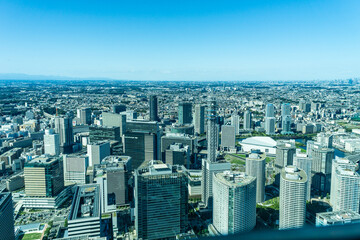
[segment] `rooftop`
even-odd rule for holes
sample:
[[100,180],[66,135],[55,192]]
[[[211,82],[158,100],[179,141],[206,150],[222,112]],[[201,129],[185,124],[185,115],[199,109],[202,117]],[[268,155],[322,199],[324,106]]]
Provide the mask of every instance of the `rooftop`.
[[258,145],[258,146],[271,147],[275,147],[277,142],[270,137],[261,137],[255,136],[257,137],[252,137],[245,139],[242,142],[241,140],[241,144]]
[[255,177],[246,175],[244,172],[240,172],[224,171],[225,172],[217,173],[215,176],[216,178],[224,184],[230,187],[239,187],[247,185],[256,180],[256,178]]

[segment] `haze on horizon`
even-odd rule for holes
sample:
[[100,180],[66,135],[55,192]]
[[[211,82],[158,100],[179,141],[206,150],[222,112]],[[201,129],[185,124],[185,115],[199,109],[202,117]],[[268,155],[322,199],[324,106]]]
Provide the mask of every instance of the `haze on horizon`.
[[300,80],[352,78],[360,76],[360,29],[357,25],[360,21],[360,2],[355,0],[303,1],[267,1],[263,0],[235,1],[105,1],[80,0],[76,1],[63,0],[45,1],[5,0],[0,2],[0,77],[19,74],[57,76],[64,76],[72,78],[100,78],[140,80]]

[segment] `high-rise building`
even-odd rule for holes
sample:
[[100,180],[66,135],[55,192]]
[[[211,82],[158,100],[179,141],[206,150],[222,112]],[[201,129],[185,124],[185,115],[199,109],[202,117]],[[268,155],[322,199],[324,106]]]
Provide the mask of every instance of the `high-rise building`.
[[116,211],[117,207],[129,203],[131,192],[130,194],[128,183],[131,173],[131,157],[125,156],[112,156],[114,155],[106,157],[102,162],[101,165],[97,165],[94,170],[96,173],[95,182],[99,184],[100,188],[101,206],[101,212],[109,212]]
[[334,149],[323,147],[318,143],[311,141],[307,141],[307,151],[308,155],[312,158],[312,187],[318,190],[323,195],[330,193],[331,179],[332,164],[334,157]]
[[205,131],[205,106],[204,106],[200,104],[196,104],[195,107],[195,114],[194,121],[195,133],[199,134],[203,134]]
[[15,239],[14,228],[14,209],[13,204],[12,197],[11,193],[0,193],[0,238],[5,240],[8,239],[10,240]]
[[34,197],[54,197],[58,195],[64,188],[63,164],[61,157],[49,157],[39,156],[25,163],[24,173],[25,183],[25,192],[27,196]]
[[207,149],[208,153],[207,154],[207,160],[211,162],[215,162],[216,160],[216,156],[218,148],[219,129],[218,128],[216,122],[216,102],[213,98],[209,98],[207,113],[208,122],[207,133],[207,140],[208,144]]
[[77,186],[75,192],[70,211],[68,218],[68,236],[71,237],[83,236],[86,235],[90,237],[100,237],[101,227],[101,219],[100,196],[100,188],[98,184],[88,184],[84,185]]
[[166,150],[165,155],[165,163],[171,165],[184,165],[188,170],[190,167],[190,147],[187,145],[184,146],[182,143],[176,143],[169,146],[169,149]]
[[356,164],[351,161],[347,159],[336,158],[333,163],[332,169],[330,201],[334,211],[350,211],[359,212],[360,192],[360,176],[356,168],[357,168]]
[[124,104],[120,104],[118,105],[113,105],[112,108],[112,112],[118,114],[122,112],[126,111],[126,106]]
[[211,209],[213,205],[213,177],[214,173],[222,172],[225,171],[229,171],[231,168],[231,163],[227,162],[228,161],[223,160],[212,162],[206,159],[202,159],[202,178],[201,189],[202,193],[201,198],[202,196],[202,202],[204,203],[205,207],[207,207]]
[[265,128],[266,134],[271,135],[275,134],[275,129],[276,119],[274,113],[275,109],[273,104],[267,104],[266,108],[265,117]]
[[267,135],[273,135],[275,134],[275,130],[276,118],[274,117],[266,117],[265,120],[265,131]]
[[296,152],[295,141],[293,140],[278,140],[277,143],[276,148],[276,152],[275,167],[278,174],[282,169],[288,165],[293,165],[293,157]]
[[160,161],[146,161],[140,168],[135,171],[135,227],[137,235],[137,239],[171,239],[180,234],[186,231],[187,224],[187,208],[188,201],[187,178],[183,168],[179,166],[172,166],[164,164]]
[[103,126],[108,127],[120,127],[120,138],[126,131],[126,115],[124,114],[120,114],[105,112],[102,113]]
[[246,174],[250,176],[256,177],[256,202],[259,203],[264,201],[265,199],[265,164],[266,166],[265,160],[265,156],[260,156],[259,154],[253,153],[252,154],[251,153],[247,159],[246,157]]
[[64,179],[65,185],[73,184],[74,183],[81,184],[85,184],[86,182],[86,172],[89,165],[89,158],[90,157],[82,155],[73,154],[69,155],[64,155],[63,164]]
[[190,155],[195,155],[193,154],[198,152],[196,147],[197,143],[197,137],[181,134],[167,133],[166,135],[161,137],[161,160],[166,161],[166,156],[165,158],[166,150],[172,145],[177,144],[181,144],[184,146],[188,146],[189,148]]
[[207,159],[202,159],[202,185],[201,183],[202,191],[202,202],[204,203],[205,207],[212,208],[212,183],[213,173],[228,170],[230,170],[231,164],[225,161],[217,161],[217,154],[219,133],[219,129],[216,123],[216,102],[213,98],[209,98],[208,104],[207,115],[208,120],[207,141],[208,144],[207,149]]
[[235,130],[235,134],[238,135],[239,133],[239,116],[236,114],[235,114],[231,116],[231,125],[234,126]]
[[306,213],[306,199],[308,179],[306,173],[294,166],[287,166],[282,169],[280,176],[280,195],[279,218],[279,229],[281,230],[286,229],[299,228],[303,227],[305,223]]
[[178,118],[179,124],[191,124],[192,122],[192,104],[189,102],[180,102],[178,106]]
[[317,134],[317,143],[318,143],[322,146],[328,148],[332,148],[333,142],[333,136],[332,134],[324,133],[325,132],[321,132]]
[[244,120],[243,129],[248,131],[252,129],[252,123],[251,112],[248,110],[247,109],[244,113]]
[[228,149],[235,148],[235,127],[230,125],[223,125],[221,129],[221,147],[224,149]]
[[299,168],[300,169],[304,170],[308,178],[308,182],[307,197],[307,201],[310,201],[311,195],[311,191],[312,173],[312,159],[305,153],[301,153],[298,148],[296,154],[294,154],[293,159],[293,165]]
[[270,103],[266,105],[265,116],[266,117],[275,117],[274,112],[275,114],[275,108],[273,104]]
[[44,141],[44,153],[47,154],[52,155],[56,155],[56,156],[60,155],[60,138],[59,134],[55,134],[53,129],[47,129],[45,130]]
[[149,100],[150,112],[150,121],[157,121],[159,120],[158,113],[158,99],[156,95],[151,95]]
[[222,235],[226,235],[247,232],[253,229],[256,224],[256,178],[254,177],[245,175],[245,173],[225,171],[221,173],[216,173],[213,178],[213,196],[214,200],[213,213],[213,224],[216,230]]
[[86,125],[91,125],[91,109],[89,108],[83,108],[81,109],[77,109],[77,116],[80,120],[80,123]]
[[72,151],[74,140],[73,132],[72,119],[68,117],[56,117],[55,120],[55,131],[60,137],[60,148],[62,153],[72,153]]
[[106,157],[110,155],[110,143],[108,142],[99,142],[95,143],[92,143],[87,145],[87,155],[89,158],[89,166],[93,166],[97,164],[100,164],[102,160]]
[[291,128],[291,105],[288,103],[284,103],[283,105],[282,103],[281,109],[282,127],[282,134],[290,134],[292,133]]
[[123,137],[123,142],[124,154],[132,157],[132,169],[136,169],[146,160],[151,160],[158,159],[157,150],[157,136],[149,132],[137,132],[127,132]]

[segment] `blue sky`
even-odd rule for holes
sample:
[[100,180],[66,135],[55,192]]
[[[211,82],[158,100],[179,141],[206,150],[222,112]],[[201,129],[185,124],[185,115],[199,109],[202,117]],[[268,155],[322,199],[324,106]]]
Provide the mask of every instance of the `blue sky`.
[[332,79],[360,77],[360,0],[285,1],[270,0],[264,1],[251,0],[247,1],[173,1],[135,1],[50,0],[30,0],[0,0],[0,73],[19,73],[35,75],[55,75],[85,78],[102,77],[118,79],[151,80],[295,80]]

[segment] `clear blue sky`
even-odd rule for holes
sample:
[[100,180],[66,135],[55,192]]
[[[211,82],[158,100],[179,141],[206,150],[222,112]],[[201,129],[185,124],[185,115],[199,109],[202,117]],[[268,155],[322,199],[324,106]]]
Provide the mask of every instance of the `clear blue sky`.
[[103,77],[119,79],[168,80],[296,80],[329,79],[360,77],[360,0],[320,0],[279,1],[273,0],[259,1],[255,0],[243,1],[202,1],[170,0],[162,1],[150,0],[142,1],[42,0],[0,0],[0,73],[19,73],[39,75],[55,75],[77,77]]

